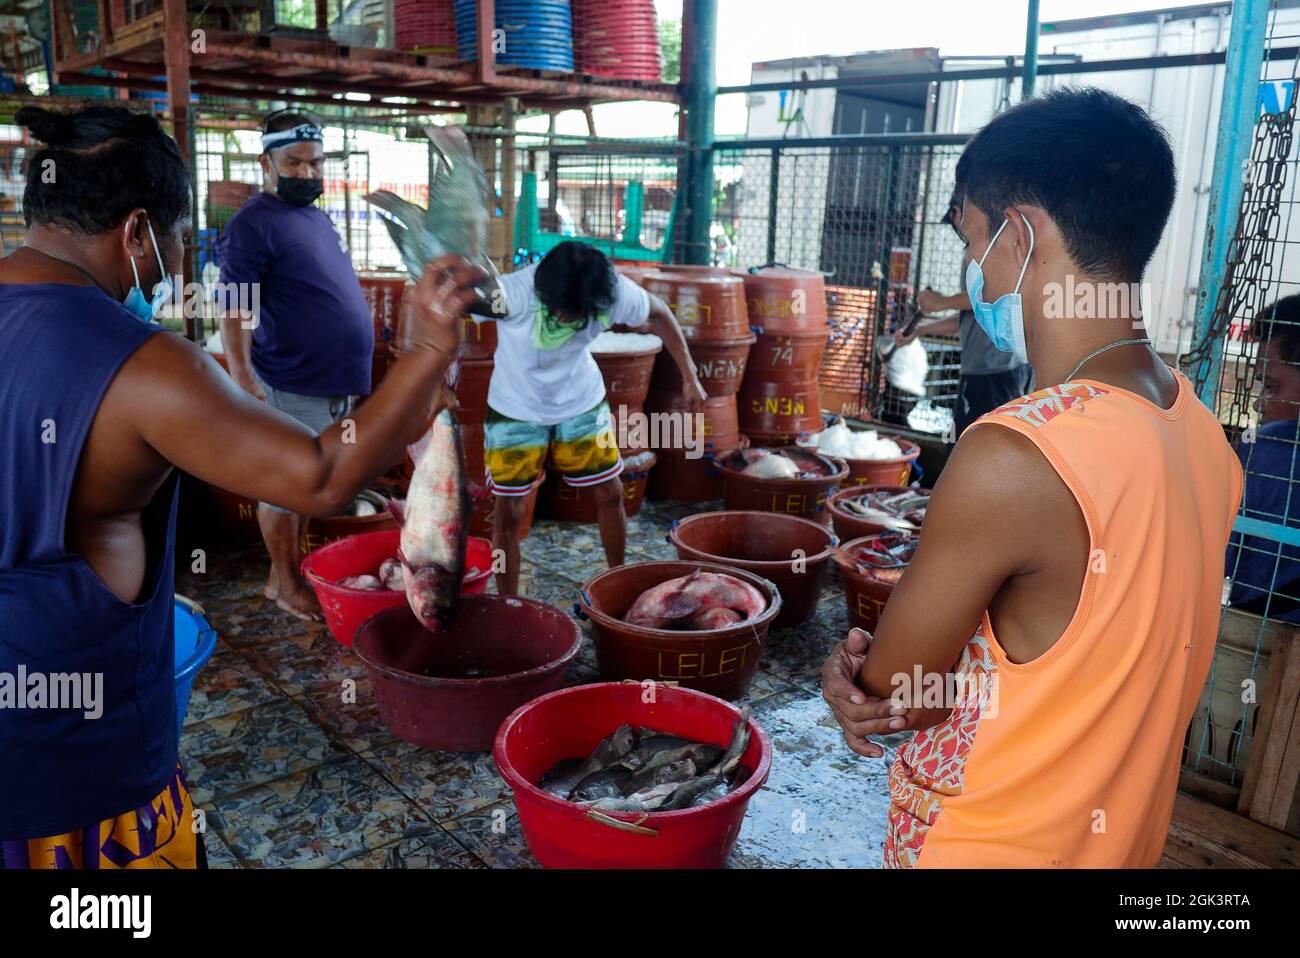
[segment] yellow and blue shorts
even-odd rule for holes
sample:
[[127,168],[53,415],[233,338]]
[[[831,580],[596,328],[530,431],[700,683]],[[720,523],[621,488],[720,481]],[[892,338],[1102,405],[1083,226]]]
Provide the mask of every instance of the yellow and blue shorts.
[[500,496],[525,496],[530,492],[549,456],[551,468],[560,473],[565,483],[576,488],[594,486],[619,476],[623,469],[608,403],[603,399],[595,408],[558,424],[550,426],[510,419],[489,407],[486,414],[484,439],[486,468],[492,492]]

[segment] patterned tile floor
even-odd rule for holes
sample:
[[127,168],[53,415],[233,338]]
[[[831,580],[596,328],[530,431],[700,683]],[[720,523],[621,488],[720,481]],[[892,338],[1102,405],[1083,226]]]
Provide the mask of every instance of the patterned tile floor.
[[[198,805],[206,812],[208,856],[213,867],[465,867],[535,867],[517,823],[511,796],[489,755],[428,752],[398,740],[382,723],[361,663],[321,626],[308,626],[278,611],[260,595],[267,564],[259,545],[224,550],[210,558],[206,574],[178,576],[178,591],[199,600],[220,637],[217,651],[197,677],[181,742],[182,759]],[[820,697],[818,675],[822,660],[847,629],[843,595],[833,570],[826,580],[816,616],[802,627],[772,632],[757,676],[745,700],[773,739],[775,754],[768,783],[752,800],[730,863],[732,867],[876,867],[881,861],[887,797],[886,762],[861,759],[848,751]],[[595,527],[539,520],[523,546],[522,591],[569,610],[583,581],[605,567]],[[670,520],[721,505],[649,503],[629,523],[628,562],[676,558],[665,537]],[[595,680],[599,671],[588,625],[584,625],[584,647],[567,675],[570,685]],[[344,696],[345,681],[355,682],[355,696]]]

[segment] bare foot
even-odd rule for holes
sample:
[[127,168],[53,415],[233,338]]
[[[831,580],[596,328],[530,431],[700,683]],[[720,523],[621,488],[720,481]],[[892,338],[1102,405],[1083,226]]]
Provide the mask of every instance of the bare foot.
[[278,599],[279,595],[278,587],[272,585],[269,582],[264,589],[264,596],[269,600],[274,601]]
[[319,622],[323,620],[319,604],[314,594],[309,588],[300,587],[289,591],[280,593],[274,600],[279,608],[299,619],[310,622]]

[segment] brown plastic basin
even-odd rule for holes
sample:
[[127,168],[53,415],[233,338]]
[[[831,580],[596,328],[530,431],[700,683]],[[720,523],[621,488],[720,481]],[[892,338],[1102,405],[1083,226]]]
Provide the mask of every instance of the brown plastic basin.
[[783,267],[765,267],[755,272],[747,272],[743,276],[751,326],[762,328],[764,334],[792,335],[807,332],[827,332],[829,328],[826,304],[825,280],[821,273]]
[[[867,484],[845,487],[833,494],[828,501],[828,506],[834,531],[841,540],[846,541],[880,534],[886,530],[884,526],[867,520],[844,509],[840,504],[845,499],[853,498],[871,492],[883,491],[893,493],[909,491],[911,487],[895,485]],[[925,489],[912,490],[922,494],[931,494],[931,490]]]
[[718,466],[722,479],[724,499],[728,510],[759,511],[801,516],[826,525],[830,524],[827,501],[847,476],[849,470],[841,461],[792,446],[779,449],[796,460],[819,463],[826,474],[815,478],[767,479],[742,474],[741,469],[728,465],[726,457],[720,457]]
[[648,292],[664,300],[676,317],[688,342],[699,340],[733,341],[747,337],[750,333],[743,281],[737,277],[713,268],[674,267],[665,268],[647,276],[642,284]]
[[715,563],[745,570],[768,579],[777,585],[783,600],[783,610],[773,623],[778,629],[800,624],[814,615],[835,539],[824,525],[804,518],[756,511],[721,511],[690,516],[673,524],[669,537],[681,559]]
[[[579,609],[592,621],[603,680],[669,681],[730,700],[744,695],[753,681],[771,624],[781,612],[782,601],[777,585],[751,572],[722,565],[691,561],[664,561],[624,565],[599,573],[585,584]],[[755,586],[768,600],[768,607],[757,618],[723,629],[681,632],[629,625],[621,619],[641,594],[667,580],[688,575],[697,570],[731,575]]]
[[853,560],[857,551],[876,536],[865,536],[845,543],[833,555],[843,583],[850,625],[871,632],[875,631],[881,613],[897,584],[897,580],[889,581],[859,571],[857,562]]

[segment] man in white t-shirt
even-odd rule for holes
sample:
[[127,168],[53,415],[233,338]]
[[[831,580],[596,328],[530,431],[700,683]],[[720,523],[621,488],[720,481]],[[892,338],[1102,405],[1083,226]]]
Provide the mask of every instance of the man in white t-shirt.
[[558,245],[538,264],[500,278],[511,313],[498,322],[498,340],[485,425],[485,458],[491,489],[495,493],[494,546],[504,551],[507,569],[496,578],[500,595],[518,593],[519,540],[526,498],[547,460],[567,485],[590,489],[597,505],[600,534],[610,567],[624,562],[626,527],[620,476],[623,468],[601,374],[589,348],[595,337],[613,325],[647,329],[659,336],[681,372],[685,400],[692,413],[699,410],[705,397],[679,325],[667,305],[615,271],[601,251],[572,240]]

